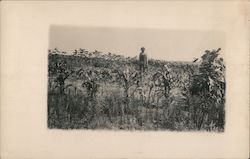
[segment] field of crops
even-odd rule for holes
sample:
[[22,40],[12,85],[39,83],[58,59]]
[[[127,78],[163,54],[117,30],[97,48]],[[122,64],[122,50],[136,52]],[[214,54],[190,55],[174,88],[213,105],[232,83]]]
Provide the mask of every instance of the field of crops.
[[225,118],[224,108],[225,102],[225,66],[222,58],[218,58],[220,49],[205,52],[200,61],[196,62],[172,62],[160,60],[149,59],[148,64],[148,69],[144,72],[139,71],[137,57],[126,57],[109,53],[105,54],[97,51],[91,52],[82,49],[76,50],[71,54],[55,50],[49,50],[48,61],[49,59],[48,72],[48,128],[71,129],[86,129],[139,130],[173,130],[177,131],[190,130],[201,130],[222,132],[224,130]]

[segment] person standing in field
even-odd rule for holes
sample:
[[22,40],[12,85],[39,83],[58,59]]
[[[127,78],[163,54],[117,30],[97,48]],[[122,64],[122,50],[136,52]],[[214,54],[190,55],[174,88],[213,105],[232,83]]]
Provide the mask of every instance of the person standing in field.
[[148,63],[147,54],[145,52],[145,48],[143,47],[142,46],[141,51],[139,57],[139,64],[140,70],[141,72],[145,72],[145,71],[148,67]]

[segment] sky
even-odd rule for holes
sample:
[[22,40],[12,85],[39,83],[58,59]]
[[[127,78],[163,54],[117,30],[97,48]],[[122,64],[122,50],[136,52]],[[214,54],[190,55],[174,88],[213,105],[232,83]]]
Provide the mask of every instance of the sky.
[[133,57],[138,55],[142,46],[146,48],[145,52],[147,53],[149,58],[173,61],[191,61],[195,58],[201,57],[205,50],[209,50],[216,49],[220,47],[223,52],[223,47],[225,44],[225,37],[223,32],[213,31],[182,30],[174,30],[154,29],[132,28],[122,28],[86,27],[64,26],[50,26],[50,33],[49,49],[53,49],[56,47],[61,51],[71,52],[76,49],[82,48],[89,51],[93,51],[98,50],[107,53],[109,52]]

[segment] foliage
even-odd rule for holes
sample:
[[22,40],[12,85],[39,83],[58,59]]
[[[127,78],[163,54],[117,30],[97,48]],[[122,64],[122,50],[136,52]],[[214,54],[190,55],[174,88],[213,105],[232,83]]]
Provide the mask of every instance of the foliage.
[[[222,58],[219,58],[219,54],[220,48],[218,50],[206,51],[202,57],[202,62],[199,68],[199,74],[195,75],[193,81],[192,85],[190,89],[193,98],[198,98],[199,100],[194,101],[193,105],[194,113],[193,111],[194,120],[199,122],[197,124],[198,129],[201,129],[203,123],[214,124],[218,127],[224,129],[224,118],[225,90],[226,83],[225,80],[225,66]],[[199,115],[197,112],[201,112],[200,115],[201,116],[200,120],[196,119]]]
[[51,128],[60,128],[64,129],[73,128],[103,129],[156,130],[176,130],[176,131],[189,130],[224,131],[225,115],[224,109],[225,101],[225,67],[223,59],[219,56],[220,49],[205,52],[200,61],[195,63],[189,62],[173,62],[151,59],[148,62],[149,66],[147,71],[143,73],[139,71],[137,57],[127,57],[110,53],[106,54],[96,50],[91,52],[84,49],[74,50],[70,55],[55,48],[54,50],[49,50],[49,61],[48,70],[49,74],[48,105],[48,126]]

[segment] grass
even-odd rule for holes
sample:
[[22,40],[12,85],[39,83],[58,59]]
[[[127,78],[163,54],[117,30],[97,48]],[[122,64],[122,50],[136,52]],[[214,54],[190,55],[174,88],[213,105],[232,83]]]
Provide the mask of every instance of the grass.
[[[175,62],[150,61],[148,70],[144,78],[144,83],[140,87],[143,91],[133,91],[137,88],[136,81],[129,89],[127,98],[124,94],[124,83],[117,80],[112,73],[112,80],[107,80],[99,79],[95,81],[98,85],[98,89],[92,97],[88,94],[91,90],[87,89],[81,85],[87,80],[74,73],[65,80],[64,86],[65,88],[63,92],[60,92],[59,87],[56,87],[56,80],[58,76],[57,70],[54,65],[61,61],[66,61],[65,70],[72,70],[75,72],[82,68],[86,70],[97,71],[104,69],[110,72],[123,68],[119,61],[113,61],[110,63],[99,58],[97,62],[78,57],[61,55],[49,56],[48,102],[48,127],[52,129],[97,129],[120,130],[160,130],[183,131],[200,130],[221,132],[225,129],[213,123],[219,117],[214,117],[210,119],[200,112],[201,108],[197,101],[203,100],[201,96],[193,96],[184,88],[190,84],[189,77],[198,70],[199,65],[193,65],[189,63]],[[161,71],[163,64],[167,64],[171,66],[173,73],[171,74],[173,79],[171,84],[171,88],[165,97],[163,93],[163,87],[154,85],[149,96],[150,85],[154,72]],[[129,64],[135,71],[139,69],[133,61]],[[210,103],[209,107],[214,107]],[[144,96],[141,95],[144,90]],[[198,126],[200,121],[201,127]],[[135,94],[132,96],[132,91]],[[158,79],[161,80],[160,76]]]

